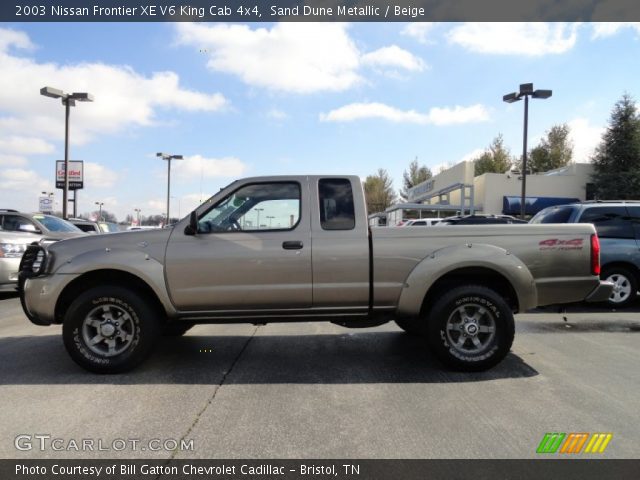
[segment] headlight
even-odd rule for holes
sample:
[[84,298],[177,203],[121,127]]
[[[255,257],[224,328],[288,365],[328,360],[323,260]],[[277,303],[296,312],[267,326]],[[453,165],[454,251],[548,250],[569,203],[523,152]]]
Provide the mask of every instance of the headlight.
[[0,243],[0,258],[21,258],[26,249],[26,245],[22,244]]
[[44,267],[43,262],[45,258],[45,255],[43,250],[39,250],[34,260],[31,268],[34,273],[41,273],[41,269]]

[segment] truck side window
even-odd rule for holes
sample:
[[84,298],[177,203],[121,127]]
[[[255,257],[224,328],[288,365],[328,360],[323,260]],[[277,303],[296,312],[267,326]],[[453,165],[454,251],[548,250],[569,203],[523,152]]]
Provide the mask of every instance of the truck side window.
[[600,238],[634,238],[633,227],[625,207],[623,206],[599,206],[585,209],[579,220],[580,223],[593,223]]
[[332,178],[319,180],[319,196],[320,218],[321,226],[323,230],[351,230],[355,228],[355,219],[354,202],[351,182],[347,179]]
[[301,204],[301,192],[300,185],[295,182],[275,182],[271,183],[260,183],[244,185],[220,201],[201,217],[198,222],[198,233],[204,233],[234,231],[255,231],[262,230],[269,231],[292,230],[299,223]]

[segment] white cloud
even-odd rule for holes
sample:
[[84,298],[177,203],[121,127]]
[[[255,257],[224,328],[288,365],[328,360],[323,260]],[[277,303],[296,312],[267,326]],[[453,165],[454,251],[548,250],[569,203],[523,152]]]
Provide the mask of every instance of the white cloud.
[[573,48],[576,42],[578,24],[553,23],[466,23],[452,28],[447,35],[449,42],[459,45],[473,52],[492,54],[538,56],[549,54],[561,54]]
[[50,182],[38,175],[35,171],[31,170],[17,168],[1,169],[0,172],[0,189],[15,190],[22,191],[27,190],[31,190],[39,192],[50,188]]
[[397,123],[431,124],[440,126],[485,121],[489,119],[488,111],[483,105],[478,104],[467,107],[458,106],[441,108],[437,107],[431,108],[428,113],[421,113],[414,110],[405,111],[380,103],[353,103],[320,115],[321,121],[336,122],[347,122],[364,119],[375,118],[382,119]]
[[161,213],[166,213],[166,200],[167,199],[163,200],[153,199],[155,200],[150,200],[146,202],[146,205],[151,208],[154,213],[149,212],[145,214],[145,216],[158,214]]
[[605,38],[616,34],[625,29],[632,29],[636,30],[636,33],[640,35],[640,22],[596,22],[591,24],[592,30],[592,39]]
[[401,34],[407,36],[412,37],[420,43],[425,44],[429,43],[428,35],[434,28],[435,24],[431,22],[414,22],[407,25],[401,30]]
[[234,157],[212,158],[207,158],[200,155],[186,156],[183,161],[177,161],[172,163],[172,170],[175,169],[176,175],[183,180],[198,180],[202,178],[229,177],[236,178],[241,176],[247,171],[247,166],[240,160]]
[[601,141],[606,128],[595,126],[590,124],[588,119],[579,117],[567,122],[570,129],[570,139],[573,143],[573,158],[576,163],[586,163],[590,162],[595,148]]
[[119,176],[113,171],[98,163],[84,161],[84,180],[85,184],[95,188],[110,188],[115,186]]
[[73,132],[71,140],[76,143],[86,142],[95,136],[118,131],[135,126],[145,126],[153,124],[160,108],[171,108],[190,111],[218,111],[226,106],[226,99],[220,94],[207,94],[183,88],[178,75],[173,72],[158,72],[149,76],[141,75],[128,66],[117,66],[100,63],[85,63],[61,65],[53,63],[41,63],[33,59],[13,54],[13,50],[23,50],[32,46],[28,36],[22,32],[0,28],[0,63],[2,67],[0,78],[0,128],[19,135],[27,132],[32,135],[55,139],[64,138],[63,109],[60,102],[40,96],[37,92],[46,84],[69,91],[90,91],[96,100],[89,104],[79,104],[73,111],[71,120]]
[[386,67],[401,68],[410,71],[422,71],[425,67],[423,60],[415,56],[411,53],[393,44],[392,46],[384,47],[366,54],[362,56],[362,64],[375,67]]
[[6,154],[0,154],[0,166],[6,166],[17,167],[26,166],[28,162],[26,158],[22,156],[18,155]]
[[360,69],[367,66],[400,68],[410,71],[419,71],[425,68],[424,62],[409,52],[395,45],[384,47],[369,53],[362,53],[348,34],[348,23],[281,22],[270,28],[260,27],[253,29],[247,25],[218,24],[211,26],[193,23],[181,23],[176,26],[178,44],[194,46],[210,55],[207,65],[211,70],[236,75],[246,84],[272,90],[304,94],[323,91],[343,91],[364,82]]
[[282,22],[269,29],[263,27],[252,29],[246,25],[219,24],[212,26],[188,23],[177,24],[178,43],[206,49],[210,56],[207,66],[213,70],[233,74],[248,84],[276,90],[306,93],[321,91],[339,91],[344,90],[360,82],[361,78],[356,72],[359,62],[359,51],[347,33],[347,25],[339,23]]
[[0,138],[0,151],[23,155],[38,154],[48,154],[54,152],[54,146],[51,144],[39,138],[19,136],[14,135],[9,137]]
[[267,117],[271,119],[281,121],[286,119],[290,116],[287,113],[279,109],[275,108],[273,108],[266,113]]
[[481,155],[486,151],[486,149],[478,148],[462,156],[458,163],[461,162],[474,160]]

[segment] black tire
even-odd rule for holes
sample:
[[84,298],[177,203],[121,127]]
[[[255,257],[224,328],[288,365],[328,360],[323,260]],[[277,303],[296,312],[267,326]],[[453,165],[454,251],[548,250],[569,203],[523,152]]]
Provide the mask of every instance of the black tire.
[[426,333],[422,327],[423,323],[420,318],[400,318],[393,320],[397,325],[408,334],[416,336],[422,336],[426,334]]
[[175,321],[177,322],[172,322],[165,325],[163,329],[163,336],[169,336],[178,337],[183,335],[195,325],[193,323],[181,321]]
[[116,286],[100,286],[85,291],[72,303],[65,315],[63,325],[63,338],[65,347],[74,361],[91,372],[108,374],[119,373],[130,370],[139,364],[149,356],[161,331],[161,320],[160,316],[145,297],[134,291]]
[[614,266],[610,267],[605,267],[602,271],[600,277],[603,280],[611,280],[615,285],[614,289],[607,303],[608,305],[615,308],[624,308],[633,304],[637,300],[638,281],[634,273],[630,270],[621,266]]
[[[452,369],[464,371],[484,371],[498,364],[509,352],[513,342],[515,328],[512,310],[504,299],[494,291],[486,287],[477,285],[467,285],[455,288],[447,292],[435,302],[428,315],[427,322],[427,340],[434,355],[443,363]],[[463,308],[464,314],[459,310]]]

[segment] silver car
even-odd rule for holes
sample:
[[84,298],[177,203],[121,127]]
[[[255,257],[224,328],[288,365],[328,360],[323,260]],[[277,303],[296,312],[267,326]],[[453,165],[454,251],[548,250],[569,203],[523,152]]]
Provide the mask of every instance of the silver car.
[[20,260],[28,245],[34,241],[34,238],[27,234],[10,232],[0,230],[0,292],[15,291],[17,287],[18,276]]
[[27,235],[31,238],[31,241],[44,241],[48,243],[54,241],[85,235],[85,233],[67,221],[55,216],[41,213],[25,213],[14,210],[4,210],[0,209],[0,229],[6,232],[16,232]]

